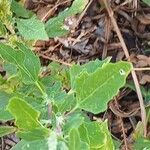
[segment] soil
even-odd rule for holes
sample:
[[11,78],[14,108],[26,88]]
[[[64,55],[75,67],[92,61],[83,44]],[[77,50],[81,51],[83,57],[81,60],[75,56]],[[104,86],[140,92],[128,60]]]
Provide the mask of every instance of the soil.
[[[87,62],[91,60],[100,59],[104,59],[108,57],[112,57],[112,63],[120,60],[130,60],[137,69],[135,72],[138,78],[138,82],[141,88],[148,90],[150,87],[150,71],[145,68],[150,68],[150,8],[140,0],[127,1],[121,0],[114,0],[108,1],[114,14],[114,19],[118,26],[129,54],[129,58],[125,57],[124,48],[120,41],[111,17],[108,12],[105,8],[102,0],[92,0],[91,4],[88,7],[82,14],[69,18],[74,22],[74,26],[70,27],[71,33],[65,37],[51,39],[48,41],[37,41],[34,46],[34,50],[39,56],[43,65],[48,65],[51,61],[55,61],[65,65],[69,66],[74,63],[78,63],[82,64]],[[101,118],[108,119],[109,123],[109,128],[114,138],[118,139],[122,141],[122,149],[131,149],[132,141],[133,143],[131,136],[134,131],[137,124],[141,120],[141,116],[139,99],[136,92],[127,87],[121,89],[119,94],[109,104],[108,110],[104,113],[94,116],[93,114],[89,114],[90,118],[93,120]],[[60,12],[71,5],[71,0],[63,1],[65,0],[40,0],[40,2],[35,0],[25,0],[25,7],[35,12],[40,19],[46,21],[50,18],[57,15]],[[19,140],[13,135],[2,138],[0,141],[2,145],[8,149],[15,144]],[[149,107],[149,103],[150,99],[146,100],[144,96],[145,102],[145,107]],[[127,82],[134,83],[132,76],[130,75]],[[149,122],[147,128],[148,129],[147,136],[150,136]],[[48,11],[50,13],[47,15]]]

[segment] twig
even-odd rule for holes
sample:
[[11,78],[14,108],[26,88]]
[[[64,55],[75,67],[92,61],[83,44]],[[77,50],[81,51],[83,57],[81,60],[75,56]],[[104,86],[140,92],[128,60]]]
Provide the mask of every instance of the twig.
[[[125,150],[128,150],[128,144],[126,135],[125,131],[124,124],[122,117],[116,116],[119,118],[122,130],[123,135],[123,139],[125,147]],[[117,98],[115,96],[115,101],[114,99],[117,109],[119,109],[118,102],[117,103]]]
[[57,3],[59,4],[55,3],[57,4],[52,8],[50,8],[50,10],[43,16],[45,17],[42,17],[41,21],[45,22],[46,21],[46,17],[47,18],[51,15],[52,11],[53,11],[59,6],[68,2],[70,0],[67,0],[61,3]]
[[145,67],[147,68],[134,68],[135,71],[145,71],[150,70],[150,67]]
[[84,10],[79,17],[76,23],[76,27],[77,27],[85,14],[87,10],[93,1],[94,0],[90,0],[88,4],[87,5]]
[[[144,105],[144,101],[142,95],[139,83],[137,77],[137,76],[134,69],[131,72],[134,82],[138,97],[140,104],[141,112],[141,116],[144,129],[144,135],[146,138],[147,130],[146,114],[146,113]],[[123,50],[127,59],[129,59],[129,53],[126,45],[123,38],[117,23],[114,17],[114,14],[107,0],[103,0],[104,3],[110,18],[111,18],[112,23],[119,39],[121,43],[122,47]]]
[[60,61],[62,60],[58,60],[54,58],[52,58],[50,57],[40,53],[39,56],[43,57],[44,58],[52,61],[57,62],[66,66],[71,67],[73,65],[71,64],[66,62]]

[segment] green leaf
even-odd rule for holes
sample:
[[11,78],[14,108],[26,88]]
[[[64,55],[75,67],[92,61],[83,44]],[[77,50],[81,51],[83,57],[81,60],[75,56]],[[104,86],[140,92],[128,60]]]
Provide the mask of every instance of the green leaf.
[[61,141],[58,141],[57,148],[57,150],[69,150],[65,142]]
[[150,6],[150,0],[142,0],[143,2]]
[[11,6],[11,10],[14,14],[15,13],[16,16],[18,17],[29,18],[32,13],[24,8],[22,5],[14,0],[12,0]]
[[65,112],[67,112],[74,108],[76,104],[76,100],[73,94],[68,95],[66,94],[65,98],[58,100],[57,99],[54,101],[56,106],[57,106],[58,112],[62,113],[60,114],[65,114]]
[[45,30],[44,24],[38,19],[37,18],[33,16],[32,18],[28,19],[17,19],[17,27],[19,31],[19,32],[25,39],[30,40],[47,40],[49,39]]
[[137,139],[135,140],[137,141],[135,141],[133,150],[150,150],[150,140],[146,138],[142,137]]
[[69,150],[81,150],[80,147],[81,149],[81,144],[80,135],[77,129],[75,128],[74,128],[70,131],[69,136],[69,144],[68,142],[69,146]]
[[13,98],[11,98],[8,105],[7,110],[9,110],[11,114],[15,117],[17,127],[23,130],[27,131],[32,130],[38,128],[42,126],[40,122],[38,120],[40,113],[31,106],[25,101],[22,99],[15,97]]
[[107,121],[103,122],[86,122],[82,125],[80,126],[79,131],[82,142],[83,141],[89,144],[90,148],[90,149],[97,148],[95,149],[106,150],[114,150],[114,147],[112,139],[109,130],[108,132]]
[[45,140],[28,141],[22,140],[18,143],[12,148],[10,149],[13,150],[48,150],[48,145],[47,140],[43,139]]
[[10,97],[10,95],[4,92],[0,91],[0,120],[7,121],[13,119],[13,117],[6,109],[6,107],[9,101]]
[[49,150],[57,150],[57,143],[58,145],[57,136],[56,134],[53,130],[48,138],[48,146]]
[[23,79],[24,83],[28,83],[27,84],[31,82],[31,83],[33,82],[35,83],[38,79],[38,75],[40,71],[40,62],[39,57],[34,54],[30,49],[21,43],[16,43],[21,52],[25,55],[24,56],[23,64],[20,65],[22,65],[22,69],[21,67],[20,69]]
[[77,79],[76,80],[75,88],[77,96],[78,104],[80,108],[93,113],[96,114],[105,111],[107,108],[107,103],[118,93],[120,88],[124,86],[126,79],[126,78],[131,70],[132,68],[130,63],[121,61],[114,64],[112,63],[110,63],[98,69],[94,72],[90,74],[85,71],[81,73]]
[[8,20],[8,16],[12,16],[10,15],[12,14],[10,10],[11,1],[7,0],[0,0],[0,20],[2,20],[5,25],[8,25],[9,21]]
[[96,71],[97,69],[110,62],[110,58],[108,58],[106,59],[102,61],[101,61],[97,59],[95,61],[91,61],[83,65],[73,65],[70,70],[70,74],[71,86],[73,90],[75,86],[75,84],[74,86],[76,78],[83,72],[84,72],[84,71],[88,73],[92,73]]
[[49,20],[48,21],[46,24],[46,30],[48,34],[49,37],[53,38],[59,36],[63,36],[67,34],[68,34],[69,31],[65,29],[64,24],[65,19],[68,17],[73,16],[77,14],[82,12],[89,1],[87,0],[74,0],[73,4],[72,5],[69,9],[67,9],[62,12],[56,17],[53,18]]
[[70,131],[72,128],[79,128],[79,126],[83,123],[85,118],[83,117],[81,113],[75,113],[73,114],[72,114],[66,118],[66,122],[63,128],[64,134],[67,135]]
[[2,43],[0,43],[0,55],[4,60],[9,62],[10,63],[15,64],[19,69],[21,73],[23,82],[27,84],[33,84],[38,80],[38,76],[40,69],[40,62],[38,57],[34,55],[34,53],[28,48],[22,44],[21,43],[17,43],[19,50],[14,49],[11,47]]
[[40,140],[44,139],[49,136],[49,131],[50,133],[49,129],[43,127],[39,127],[41,128],[37,128],[29,131],[19,131],[17,132],[17,136],[25,140],[30,141],[36,140]]
[[4,25],[0,19],[0,36],[2,36],[6,35],[7,31]]
[[16,131],[16,128],[15,127],[5,126],[0,126],[0,137],[2,137],[6,135],[10,134]]

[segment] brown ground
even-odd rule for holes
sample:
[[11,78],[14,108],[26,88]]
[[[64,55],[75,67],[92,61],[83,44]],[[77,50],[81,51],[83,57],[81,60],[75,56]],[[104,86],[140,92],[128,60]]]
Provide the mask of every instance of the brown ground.
[[[150,85],[150,70],[147,69],[150,65],[150,8],[139,0],[131,0],[131,2],[122,0],[111,0],[110,4],[112,8],[107,10],[99,6],[105,6],[102,4],[103,0],[93,0],[87,9],[83,14],[75,17],[70,18],[74,21],[74,26],[71,26],[71,33],[66,37],[54,39],[51,39],[47,42],[37,41],[34,47],[35,52],[40,56],[43,65],[47,65],[49,62],[54,61],[70,66],[73,63],[84,63],[97,58],[102,59],[111,56],[113,62],[120,60],[129,60],[133,63],[135,68],[138,68],[135,72],[138,78],[138,82],[142,88],[149,89]],[[130,144],[132,144],[131,136],[137,124],[137,122],[141,120],[140,106],[139,99],[141,100],[136,94],[141,94],[132,90],[128,88],[123,88],[120,92],[118,96],[111,102],[110,102],[108,110],[104,114],[100,114],[96,116],[90,115],[93,119],[97,119],[101,117],[109,120],[109,127],[114,137],[121,140],[123,144],[122,149],[130,149]],[[43,0],[39,1],[31,0],[26,0],[26,7],[36,13],[40,19],[47,21],[51,17],[55,16],[62,10],[71,5],[71,0]],[[137,82],[131,75],[127,81],[133,82]],[[145,106],[148,107],[150,98],[145,102]],[[112,11],[114,12],[114,17],[108,16],[112,14],[107,12]],[[114,22],[117,22],[119,29],[117,29],[117,26],[114,26]],[[120,42],[119,38],[122,38],[123,37],[124,41]],[[5,141],[9,138],[1,140],[8,145]],[[147,135],[150,136],[150,130],[148,130]],[[117,31],[121,32],[121,34],[116,34],[116,30]],[[126,50],[125,44],[128,48]],[[147,128],[149,129],[149,124]]]

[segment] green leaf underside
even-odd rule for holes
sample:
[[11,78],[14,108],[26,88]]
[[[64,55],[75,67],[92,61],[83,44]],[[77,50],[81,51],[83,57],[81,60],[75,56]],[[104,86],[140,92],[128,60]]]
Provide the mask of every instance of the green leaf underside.
[[13,117],[6,109],[6,107],[9,101],[10,97],[10,95],[4,92],[0,91],[0,120],[7,121],[13,119]]
[[29,18],[31,13],[32,12],[30,12],[27,10],[20,4],[14,0],[12,0],[11,7],[12,12],[14,12],[17,17]]
[[17,136],[25,140],[30,141],[37,140],[41,140],[47,138],[49,135],[49,129],[42,127],[38,128],[28,131],[26,131],[22,132],[24,131],[19,131],[17,132]]
[[118,93],[120,88],[123,86],[124,86],[126,78],[131,70],[131,64],[127,62],[121,62],[123,61],[112,64],[114,63],[110,63],[106,65],[101,68],[97,69],[94,73],[89,74],[86,72],[82,72],[78,78],[76,80],[75,89],[77,94],[78,102],[79,107],[87,111],[91,112],[95,114],[105,111],[107,108],[107,103]]
[[33,108],[25,101],[19,98],[15,97],[11,99],[10,100],[10,101],[7,108],[10,112],[15,118],[16,124],[18,127],[19,128],[26,131],[32,130],[37,128],[41,127],[41,125],[39,121],[38,120],[40,113]]
[[97,59],[95,61],[91,61],[83,65],[73,65],[70,70],[70,74],[71,86],[73,90],[75,86],[75,81],[78,76],[83,72],[86,71],[88,73],[92,73],[96,71],[97,69],[110,62],[110,58],[108,58],[106,59],[102,61],[101,61]]
[[73,16],[77,14],[82,12],[87,4],[88,2],[88,0],[74,0],[72,6],[68,9],[65,10],[58,15],[58,16],[51,19],[46,23],[46,30],[48,34],[48,36],[52,38],[60,36],[63,36],[69,33],[69,31],[64,28],[64,20],[68,17]]
[[80,147],[81,149],[81,144],[80,135],[77,129],[75,128],[74,128],[70,131],[69,136],[69,150],[81,150]]
[[114,150],[114,147],[112,139],[107,126],[107,121],[103,122],[91,122],[85,123],[87,122],[83,123],[83,125],[79,128],[80,136],[81,140],[89,144],[90,148],[90,149],[94,149],[97,148],[95,149],[106,150]]
[[19,31],[19,32],[25,39],[30,40],[47,40],[49,39],[45,30],[44,24],[38,19],[35,17],[33,17],[29,19],[17,19],[17,27]]
[[135,140],[137,141],[135,141],[133,150],[150,150],[150,140],[147,138],[141,137],[137,139]]
[[16,131],[16,128],[15,127],[5,126],[0,126],[0,137],[2,137],[6,135],[10,134]]
[[143,2],[150,6],[150,0],[143,0]]
[[47,140],[43,140],[29,141],[22,140],[14,146],[11,150],[48,150],[48,145]]
[[34,55],[34,53],[29,49],[27,47],[20,43],[17,43],[17,45],[19,49],[18,51],[14,49],[9,46],[2,43],[0,43],[0,54],[2,58],[10,63],[14,64],[18,67],[20,71],[22,76],[23,82],[27,84],[31,84],[35,83],[38,79],[38,74],[40,70],[40,62],[38,57]]

